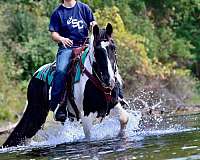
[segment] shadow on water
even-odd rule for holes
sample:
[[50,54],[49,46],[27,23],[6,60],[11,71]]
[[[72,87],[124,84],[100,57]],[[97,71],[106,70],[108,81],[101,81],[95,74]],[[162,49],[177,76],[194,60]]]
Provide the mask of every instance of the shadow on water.
[[[168,117],[158,120],[157,124],[154,125],[150,124],[149,126],[144,121],[143,124],[147,126],[141,130],[136,131],[128,125],[127,129],[127,135],[121,138],[114,135],[111,137],[106,137],[102,139],[94,139],[94,141],[89,142],[85,142],[82,140],[77,140],[75,137],[75,142],[70,142],[59,144],[51,144],[46,146],[36,142],[31,143],[35,145],[2,150],[0,150],[0,160],[23,159],[90,159],[118,159],[122,160],[129,159],[146,159],[150,160],[171,159],[183,160],[188,159],[200,159],[200,113],[195,115],[191,115]],[[82,134],[80,134],[78,138],[82,138]],[[46,140],[49,142],[49,139]]]

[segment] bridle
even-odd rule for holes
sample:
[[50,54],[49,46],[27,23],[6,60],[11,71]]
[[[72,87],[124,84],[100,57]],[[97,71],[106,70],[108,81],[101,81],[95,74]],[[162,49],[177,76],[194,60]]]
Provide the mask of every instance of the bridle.
[[[114,43],[114,39],[113,41],[112,37],[106,37],[108,38],[103,38],[99,40],[99,41],[103,42],[101,41],[107,42],[108,41],[110,46],[111,44],[114,48],[114,51],[112,53],[114,56],[114,64],[113,68],[114,74],[115,75],[117,71],[117,52],[115,48],[116,48]],[[110,56],[108,55],[107,55],[108,57]],[[94,53],[95,55],[95,52]]]
[[[81,57],[83,55],[80,55],[80,59],[79,59],[80,61],[81,73],[85,74],[90,80],[96,88],[103,92],[106,99],[107,103],[112,101],[113,97],[112,99],[111,93],[112,95],[112,91],[114,87],[115,86],[107,86],[101,79],[98,75],[96,71],[92,68],[94,72],[92,72],[96,75],[94,75],[87,70],[87,69],[82,62]],[[100,39],[100,41],[108,41],[110,45],[112,43],[113,45],[113,41],[112,38],[108,38],[110,39]],[[115,62],[114,71],[114,75],[116,72],[117,63]],[[86,41],[85,41],[83,46],[82,47],[82,52],[84,51],[86,43]],[[116,62],[116,52],[114,52],[115,60]],[[94,56],[95,58],[95,52],[93,52]],[[90,62],[91,64],[91,60],[90,58]]]

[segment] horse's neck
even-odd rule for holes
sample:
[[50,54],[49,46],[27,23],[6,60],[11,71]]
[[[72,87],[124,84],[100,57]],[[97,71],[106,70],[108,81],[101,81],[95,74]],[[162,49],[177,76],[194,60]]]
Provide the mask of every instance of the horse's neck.
[[92,72],[92,65],[94,61],[93,53],[89,50],[88,55],[87,54],[85,61],[84,66],[91,74]]

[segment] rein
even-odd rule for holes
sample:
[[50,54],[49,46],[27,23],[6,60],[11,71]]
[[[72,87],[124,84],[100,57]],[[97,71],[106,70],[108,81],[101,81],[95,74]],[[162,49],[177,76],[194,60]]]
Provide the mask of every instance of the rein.
[[[110,87],[108,87],[104,86],[104,82],[103,84],[100,79],[95,77],[95,76],[88,71],[86,67],[85,69],[84,63],[83,65],[81,58],[82,60],[81,56],[83,55],[80,55],[79,63],[80,63],[81,72],[83,73],[90,79],[94,86],[104,93],[106,100],[106,102],[111,102],[112,100],[112,95],[111,97],[112,92],[112,88]],[[84,44],[81,48],[81,52],[83,52],[85,48],[85,46]]]
[[111,87],[107,87],[103,86],[100,80],[94,76],[83,66],[81,67],[82,69],[82,73],[83,73],[89,78],[96,88],[97,88],[103,92],[105,96],[107,102],[110,102],[112,99],[111,92],[112,94],[112,89]]

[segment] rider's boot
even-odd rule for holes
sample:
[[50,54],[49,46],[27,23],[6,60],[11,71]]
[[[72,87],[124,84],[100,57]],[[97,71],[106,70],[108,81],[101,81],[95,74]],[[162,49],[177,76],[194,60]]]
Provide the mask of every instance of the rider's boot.
[[65,122],[65,121],[67,118],[67,114],[66,107],[59,104],[58,104],[56,108],[53,112],[53,117],[55,121]]

